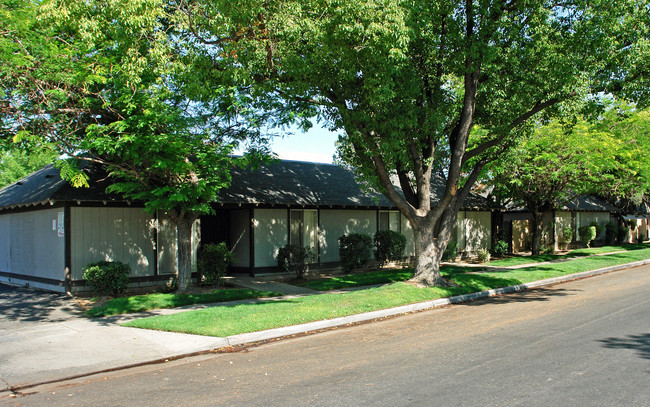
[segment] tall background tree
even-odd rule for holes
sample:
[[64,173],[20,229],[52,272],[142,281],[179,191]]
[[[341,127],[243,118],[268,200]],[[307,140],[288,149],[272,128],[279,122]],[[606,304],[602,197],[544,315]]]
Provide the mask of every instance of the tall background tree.
[[[445,284],[439,273],[439,261],[448,242],[460,207],[486,165],[530,132],[531,120],[542,113],[549,117],[569,116],[586,106],[595,108],[599,100],[590,96],[602,92],[621,92],[640,100],[648,95],[649,9],[647,1],[561,1],[473,0],[457,1],[345,0],[326,2],[315,0],[247,0],[235,3],[224,1],[191,1],[180,3],[192,32],[206,50],[225,47],[263,88],[261,104],[278,112],[315,112],[332,129],[344,129],[338,155],[364,179],[384,193],[408,220],[414,230],[416,259],[414,282],[429,285]],[[436,174],[445,178],[444,194],[434,200],[431,191],[431,178]]]
[[532,254],[540,254],[544,227],[543,220],[545,213],[557,209],[578,195],[587,194],[605,196],[614,201],[637,201],[647,192],[650,154],[650,136],[647,125],[647,111],[637,111],[628,106],[613,106],[597,118],[595,123],[590,123],[581,118],[575,123],[562,123],[555,121],[537,126],[531,137],[525,139],[489,166],[487,182],[492,185],[492,193],[503,201],[526,207],[531,215],[533,236],[532,243]]
[[[228,69],[229,58],[224,55],[206,65],[206,56],[196,49],[174,2],[155,0],[32,1],[28,0],[6,0],[0,8],[0,52],[3,62],[0,72],[0,135],[15,142],[50,146],[68,159],[58,162],[63,176],[78,187],[88,183],[79,163],[86,162],[104,166],[115,181],[110,190],[128,198],[142,201],[149,212],[161,211],[169,215],[178,230],[178,281],[180,291],[187,290],[191,276],[191,228],[200,214],[208,213],[218,190],[229,183],[229,171],[233,165],[242,165],[264,155],[264,143],[259,130],[264,117],[245,107],[246,97],[234,81],[235,71]],[[231,153],[244,140],[253,146],[251,160],[232,158]]]

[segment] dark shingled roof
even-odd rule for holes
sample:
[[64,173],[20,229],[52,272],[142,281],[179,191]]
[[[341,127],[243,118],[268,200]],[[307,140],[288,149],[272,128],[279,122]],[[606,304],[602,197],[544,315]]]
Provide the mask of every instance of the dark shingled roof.
[[[293,161],[280,161],[263,166],[257,170],[235,169],[232,173],[232,183],[230,188],[220,191],[218,201],[224,203],[242,203],[288,205],[293,204],[309,206],[366,206],[395,207],[383,194],[365,191],[356,180],[354,174],[348,169],[336,165]],[[489,209],[496,206],[490,201],[473,193],[469,195],[462,209]],[[435,176],[432,191],[436,202],[444,193],[444,179]]]
[[619,212],[619,208],[614,206],[595,197],[588,195],[582,195],[575,198],[561,207],[560,210],[575,211],[585,211],[608,212]]
[[[254,170],[237,168],[232,171],[232,187],[220,191],[217,201],[224,204],[246,204],[357,207],[375,207],[394,208],[393,204],[382,194],[364,190],[356,180],[354,174],[348,169],[336,165],[293,161],[278,161]],[[58,169],[49,165],[17,182],[0,190],[0,209],[57,202],[55,201],[114,202],[124,201],[115,195],[109,195],[104,191],[111,181],[106,178],[106,173],[100,166],[88,165],[83,169],[89,176],[90,188],[74,188],[61,178]],[[489,209],[496,206],[490,201],[477,195],[470,194],[463,206],[463,210],[480,209]],[[436,178],[433,183],[434,200],[438,200],[444,190],[444,179]]]
[[89,188],[75,188],[61,178],[59,169],[49,165],[0,190],[0,209],[15,207],[44,204],[49,202],[53,203],[57,201],[72,201],[79,200],[87,202],[122,201],[118,196],[106,194],[105,190],[110,183],[106,178],[106,173],[98,166],[86,166],[82,169],[89,177]]

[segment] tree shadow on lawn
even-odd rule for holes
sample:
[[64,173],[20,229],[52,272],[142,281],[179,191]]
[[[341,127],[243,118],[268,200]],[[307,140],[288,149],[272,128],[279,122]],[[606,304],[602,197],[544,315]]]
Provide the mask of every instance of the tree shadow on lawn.
[[0,321],[25,322],[60,322],[83,316],[83,311],[73,299],[63,294],[48,292],[27,288],[8,286],[0,284]]
[[622,338],[615,338],[611,337],[597,341],[602,344],[601,346],[612,349],[628,349],[636,351],[642,359],[650,359],[650,333],[644,333],[646,334],[629,335]]

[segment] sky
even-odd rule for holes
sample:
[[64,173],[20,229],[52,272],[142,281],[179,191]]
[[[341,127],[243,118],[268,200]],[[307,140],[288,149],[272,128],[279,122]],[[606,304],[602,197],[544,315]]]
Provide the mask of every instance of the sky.
[[299,130],[291,130],[292,134],[287,136],[274,138],[271,143],[271,148],[281,159],[325,163],[332,163],[335,152],[335,143],[338,137],[338,133],[331,132],[315,123],[313,127],[307,132],[303,132]]

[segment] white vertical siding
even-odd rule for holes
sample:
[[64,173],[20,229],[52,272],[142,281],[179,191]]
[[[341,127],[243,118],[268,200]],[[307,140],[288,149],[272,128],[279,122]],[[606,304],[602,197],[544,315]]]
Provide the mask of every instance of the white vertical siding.
[[177,274],[177,244],[178,240],[176,227],[167,215],[166,215],[159,211],[158,216],[157,240],[158,260],[158,274],[162,275],[173,274]]
[[232,267],[250,267],[250,229],[249,212],[248,208],[243,210],[234,210],[229,213],[230,231],[230,241],[232,245]]
[[279,249],[287,244],[288,240],[287,209],[254,209],[254,225],[255,267],[273,267],[277,265],[275,258]]
[[0,215],[0,271],[10,272],[11,268],[11,261],[10,257],[12,236],[11,235],[11,214],[5,215]]
[[71,212],[71,252],[72,280],[82,280],[82,269],[86,264],[103,260],[124,262],[131,266],[133,276],[154,276],[154,255],[152,221],[152,217],[144,212],[142,208],[112,208],[102,207],[84,208],[72,207]]
[[320,210],[320,236],[321,262],[332,262],[340,260],[338,250],[338,238],[344,234],[357,233],[365,233],[373,237],[377,230],[377,212],[374,210],[332,210]]
[[65,240],[63,236],[59,237],[57,228],[53,228],[53,221],[57,221],[59,212],[63,212],[63,208],[51,208],[53,209],[37,210],[28,212],[16,213],[1,216],[2,220],[0,224],[2,237],[0,241],[0,271],[8,272],[27,276],[45,278],[64,282],[65,260]]

